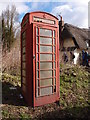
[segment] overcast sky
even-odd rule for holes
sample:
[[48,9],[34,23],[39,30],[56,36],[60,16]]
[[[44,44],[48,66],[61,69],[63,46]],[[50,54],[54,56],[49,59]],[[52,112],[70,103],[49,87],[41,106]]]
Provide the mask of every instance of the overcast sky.
[[[58,14],[58,13],[62,15],[63,19],[66,22],[64,23],[69,23],[75,25],[79,27],[86,28],[88,28],[88,24],[90,25],[88,21],[88,1],[90,0],[0,0],[0,14],[1,14],[3,9],[4,11],[9,3],[10,7],[13,4],[15,4],[18,12],[20,13],[19,17],[20,23],[22,19],[25,14],[25,13],[35,11],[43,11],[51,13],[55,15],[56,17]],[[41,2],[42,1],[44,2]]]

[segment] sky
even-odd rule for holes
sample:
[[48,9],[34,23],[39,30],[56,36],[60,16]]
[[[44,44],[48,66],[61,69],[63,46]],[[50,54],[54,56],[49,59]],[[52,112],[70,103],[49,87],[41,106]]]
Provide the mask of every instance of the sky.
[[9,7],[10,6],[13,4],[15,4],[17,10],[19,14],[19,21],[21,22],[23,17],[27,12],[38,11],[43,11],[48,12],[56,16],[57,18],[59,13],[62,16],[65,23],[73,24],[73,25],[83,28],[88,28],[88,24],[90,26],[89,22],[90,20],[88,20],[89,16],[88,18],[88,12],[89,14],[88,9],[89,7],[88,7],[88,3],[90,0],[81,0],[83,1],[79,0],[14,0],[14,3],[13,0],[0,0],[0,16],[2,12],[3,9],[4,11],[9,3]]

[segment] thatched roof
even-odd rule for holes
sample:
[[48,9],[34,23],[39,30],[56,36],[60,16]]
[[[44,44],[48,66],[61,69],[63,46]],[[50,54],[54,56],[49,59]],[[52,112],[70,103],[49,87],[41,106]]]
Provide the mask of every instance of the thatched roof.
[[62,36],[62,39],[71,38],[72,37],[74,41],[75,44],[81,49],[87,49],[87,46],[85,41],[88,40],[88,29],[82,29],[77,27],[70,24],[66,24],[68,23],[64,24],[64,28],[62,32],[61,36],[62,34],[61,38]]

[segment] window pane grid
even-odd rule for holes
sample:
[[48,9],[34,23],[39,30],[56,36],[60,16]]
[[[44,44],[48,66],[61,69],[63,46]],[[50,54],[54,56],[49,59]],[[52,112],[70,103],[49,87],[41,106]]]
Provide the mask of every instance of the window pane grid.
[[[40,52],[40,54],[48,54],[46,55],[50,54],[54,54],[55,55],[57,53],[47,52]],[[37,54],[39,53],[38,51]]]
[[[46,61],[42,60],[44,61],[39,61],[42,63],[43,62],[47,62],[45,63],[50,62],[57,62],[55,61]],[[38,60],[36,61],[39,62]],[[38,57],[37,56],[37,58],[38,58]]]
[[[36,44],[37,48],[36,53],[37,59],[36,64],[37,62],[37,94],[38,98],[40,96],[48,95],[49,94],[54,94],[52,93],[56,92],[56,60],[55,62],[56,58],[56,46],[55,42],[56,44],[55,40],[56,42],[55,35],[55,31],[50,30],[43,29],[39,28],[38,31],[37,37],[38,36],[37,38],[36,36]],[[51,38],[49,39],[53,41],[49,41],[49,44],[47,40],[46,42],[41,40],[45,40],[45,38],[46,36],[46,38],[48,41],[47,36],[48,38],[51,37]],[[51,83],[50,81],[46,82],[46,80],[51,80]],[[43,34],[45,37],[42,37]],[[50,66],[49,65],[50,62],[51,65]],[[48,68],[45,66],[48,66],[50,67],[48,67]],[[45,34],[44,31],[44,30],[45,30]],[[49,89],[50,86],[50,91]],[[43,88],[48,88],[46,89]],[[46,63],[48,64],[45,64]]]
[[39,35],[35,35],[38,37],[47,38],[51,38],[55,39],[56,37],[49,36]]
[[44,36],[48,36],[52,37],[52,30],[40,28],[39,31],[40,29],[40,35]]
[[[53,89],[53,94],[54,92],[54,62],[53,63],[53,76],[52,74],[53,78],[53,83],[52,81]],[[53,52],[52,50],[53,55],[53,59],[52,60],[54,61],[54,46],[53,47]],[[52,41],[52,45],[54,45],[54,43],[53,38]],[[53,31],[52,32],[52,36],[54,36]]]
[[[39,61],[39,77],[38,88],[40,85],[40,36],[38,40],[39,40],[39,59],[38,57]],[[38,29],[38,34],[40,34],[40,29]],[[40,88],[38,94],[40,97]]]
[[45,79],[56,78],[56,76],[54,77],[48,77],[42,78],[38,78],[36,79],[44,80]]
[[[42,46],[57,46],[54,44],[55,45],[46,44],[40,44],[41,47]],[[38,43],[35,45],[39,45]]]
[[[52,69],[40,69],[40,71],[50,71],[54,69]],[[56,70],[55,67],[54,70]],[[39,69],[36,70],[39,71]]]

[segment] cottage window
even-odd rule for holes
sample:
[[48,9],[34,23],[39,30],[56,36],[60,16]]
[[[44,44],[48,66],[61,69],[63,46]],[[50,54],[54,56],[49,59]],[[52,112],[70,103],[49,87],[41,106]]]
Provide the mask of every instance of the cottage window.
[[68,46],[67,51],[73,51],[77,48],[75,47],[69,47]]
[[86,41],[87,48],[90,47],[89,45],[89,41]]
[[71,47],[71,51],[74,51],[76,48],[77,47]]
[[60,50],[62,51],[66,51],[66,48],[64,47]]
[[71,51],[71,47],[69,47],[68,46],[67,51]]
[[88,42],[89,44],[89,48],[90,46],[90,38]]

